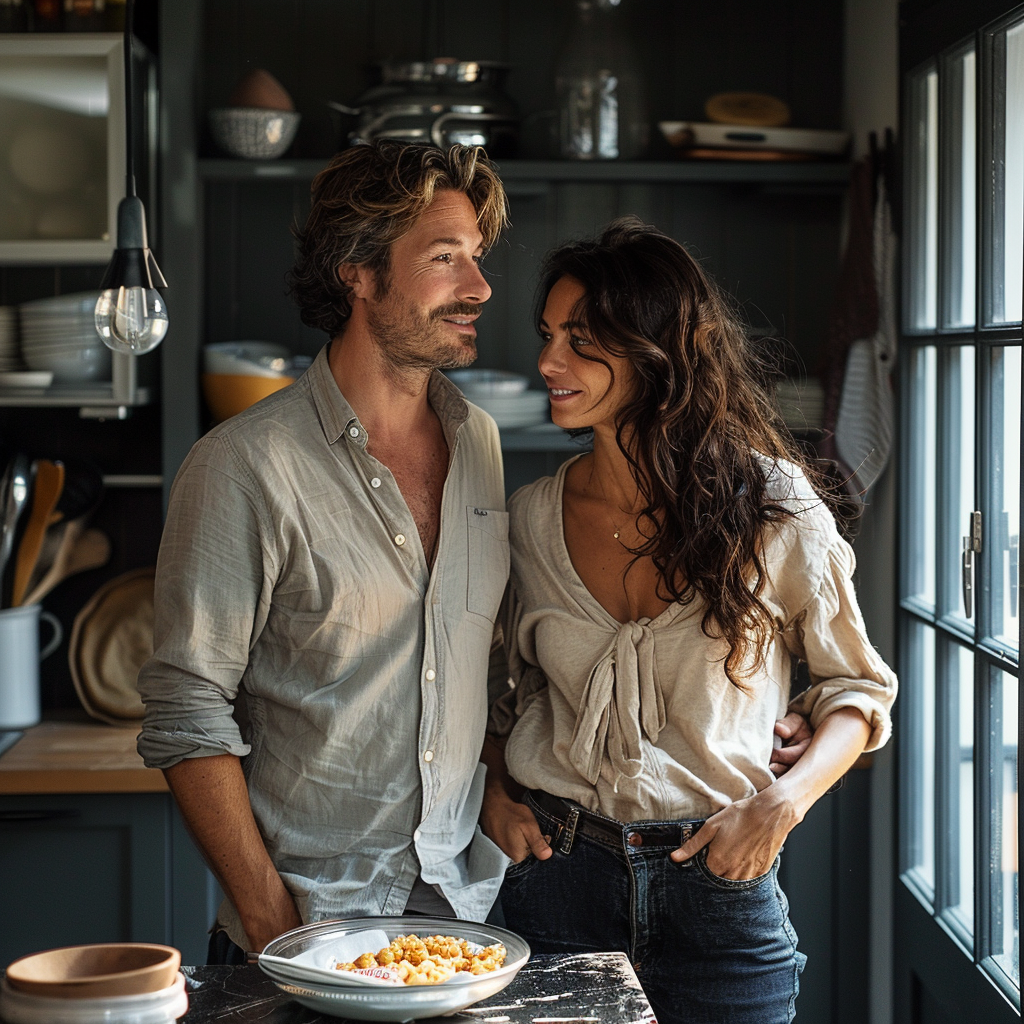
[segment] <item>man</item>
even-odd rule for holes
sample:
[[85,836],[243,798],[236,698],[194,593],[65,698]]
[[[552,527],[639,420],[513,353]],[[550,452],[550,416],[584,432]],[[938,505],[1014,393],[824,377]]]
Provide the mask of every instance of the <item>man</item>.
[[509,571],[500,441],[492,420],[464,399],[436,368],[466,366],[476,357],[474,323],[491,292],[478,264],[506,221],[506,201],[499,179],[478,148],[439,149],[381,141],[341,152],[313,182],[311,213],[299,240],[292,286],[306,324],[326,330],[331,340],[299,382],[215,428],[190,451],[173,486],[157,567],[155,652],[138,677],[147,712],[138,745],[147,765],[162,768],[182,814],[226,894],[211,947],[211,961],[231,962],[300,923],[329,917],[423,912],[483,920],[495,898],[507,859],[476,827],[485,772],[479,761],[487,710],[487,665],[494,619]]

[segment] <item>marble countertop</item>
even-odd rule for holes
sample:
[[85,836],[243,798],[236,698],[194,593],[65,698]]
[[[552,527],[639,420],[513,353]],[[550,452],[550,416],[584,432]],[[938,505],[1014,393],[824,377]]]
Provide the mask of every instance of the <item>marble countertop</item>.
[[[504,990],[476,1005],[443,1018],[447,1022],[476,1022],[480,1024],[655,1024],[655,1017],[626,956],[621,953],[535,955]],[[191,1006],[182,1024],[338,1024],[339,1019],[304,1007],[279,990],[256,965],[240,967],[182,967]]]

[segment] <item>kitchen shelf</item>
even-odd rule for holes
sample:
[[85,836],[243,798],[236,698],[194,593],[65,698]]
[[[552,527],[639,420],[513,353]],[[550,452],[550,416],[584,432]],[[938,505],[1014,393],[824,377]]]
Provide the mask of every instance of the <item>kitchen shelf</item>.
[[78,408],[82,419],[126,419],[133,407],[148,405],[155,399],[151,387],[138,385],[136,357],[125,353],[112,353],[112,380],[78,384],[56,384],[44,389],[26,388],[0,388],[0,408]]
[[[745,184],[768,186],[841,188],[849,181],[850,165],[844,161],[698,161],[596,162],[507,160],[497,163],[502,180],[513,195],[518,192],[520,183],[535,188],[549,183],[572,182],[614,183]],[[328,160],[294,160],[284,159],[261,161],[213,158],[198,160],[199,176],[206,181],[239,182],[267,180],[280,181],[311,181]]]

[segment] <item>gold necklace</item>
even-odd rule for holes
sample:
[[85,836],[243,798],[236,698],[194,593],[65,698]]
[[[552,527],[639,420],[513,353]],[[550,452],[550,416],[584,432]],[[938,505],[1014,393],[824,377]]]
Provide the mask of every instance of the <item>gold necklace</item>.
[[[617,508],[621,512],[625,512],[621,507],[616,505],[609,501],[602,481],[598,475],[598,482],[601,492],[602,501],[610,508]],[[614,517],[609,512],[609,518],[614,529],[613,538],[617,540],[625,546],[620,537],[621,527],[615,523]],[[594,472],[592,467],[590,477],[594,479]]]

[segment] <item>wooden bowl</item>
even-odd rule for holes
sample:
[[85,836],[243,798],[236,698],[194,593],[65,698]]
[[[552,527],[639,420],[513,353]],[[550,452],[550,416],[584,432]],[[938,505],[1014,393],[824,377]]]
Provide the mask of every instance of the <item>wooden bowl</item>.
[[176,949],[165,945],[134,943],[110,943],[62,947],[24,956],[11,963],[6,970],[6,980],[11,987],[23,992],[54,998],[90,998],[131,995],[161,991],[172,985],[181,963],[181,953]]

